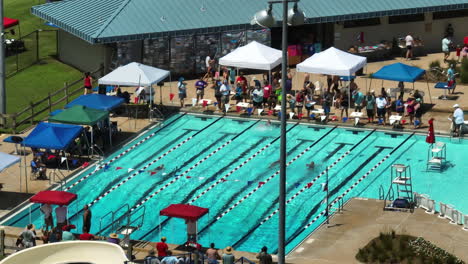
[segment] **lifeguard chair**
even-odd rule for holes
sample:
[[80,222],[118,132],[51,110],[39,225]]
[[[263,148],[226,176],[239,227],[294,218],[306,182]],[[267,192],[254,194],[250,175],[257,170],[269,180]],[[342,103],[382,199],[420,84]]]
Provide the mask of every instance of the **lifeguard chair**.
[[431,145],[428,151],[427,165],[426,169],[429,170],[437,170],[441,171],[445,162],[446,158],[446,144],[442,142],[436,142],[435,144]]
[[[412,211],[414,207],[414,199],[413,195],[412,182],[411,169],[409,165],[397,164],[393,164],[391,167],[391,184],[389,188],[387,193],[384,198],[384,210],[408,211]],[[396,199],[394,198],[396,193]]]

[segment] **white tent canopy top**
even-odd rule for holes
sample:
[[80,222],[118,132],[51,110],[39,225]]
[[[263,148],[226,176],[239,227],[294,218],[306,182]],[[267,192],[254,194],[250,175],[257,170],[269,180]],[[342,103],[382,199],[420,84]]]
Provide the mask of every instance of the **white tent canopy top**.
[[165,70],[134,62],[119,67],[113,71],[99,79],[99,84],[106,85],[134,86],[150,86],[156,83],[160,82],[169,76],[170,72]]
[[367,63],[366,57],[359,56],[351,54],[335,48],[331,47],[324,51],[319,53],[317,53],[312,56],[296,66],[298,72],[303,72],[319,74],[335,75],[344,76],[351,76],[357,71],[364,67]]
[[265,70],[270,70],[281,64],[282,58],[282,51],[267,46],[262,44],[255,41],[253,41],[248,44],[244,46],[239,47],[230,53],[220,58],[219,63],[220,65],[241,68]]
[[7,154],[2,152],[0,152],[0,172],[8,168],[14,164],[20,161],[20,157],[12,155]]

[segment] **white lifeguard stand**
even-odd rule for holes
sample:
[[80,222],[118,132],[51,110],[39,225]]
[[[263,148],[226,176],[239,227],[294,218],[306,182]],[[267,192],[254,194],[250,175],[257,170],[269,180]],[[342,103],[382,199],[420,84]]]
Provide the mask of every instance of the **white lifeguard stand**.
[[[393,164],[391,167],[391,184],[387,193],[384,199],[384,210],[390,210],[405,211],[412,210],[414,205],[414,199],[413,195],[412,182],[411,169],[409,165],[397,164]],[[408,203],[408,207],[401,207],[396,204],[397,199],[400,200],[405,199]],[[396,199],[395,198],[396,193]]]
[[431,145],[428,151],[427,167],[425,168],[428,170],[437,170],[441,171],[444,165],[446,158],[446,144],[442,142],[436,142],[435,144]]

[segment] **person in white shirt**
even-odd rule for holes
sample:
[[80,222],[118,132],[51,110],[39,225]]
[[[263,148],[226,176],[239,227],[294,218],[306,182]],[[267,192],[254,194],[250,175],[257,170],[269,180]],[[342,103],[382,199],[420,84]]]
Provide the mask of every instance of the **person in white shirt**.
[[446,34],[442,41],[442,50],[444,54],[444,62],[446,62],[450,55],[450,46],[452,45],[452,41],[450,39]]
[[52,209],[51,205],[47,204],[43,204],[40,208],[40,211],[43,213],[44,217],[45,226],[45,230],[48,230],[49,225],[52,230],[53,226]]
[[67,224],[67,207],[61,205],[55,209],[56,218],[57,222],[57,227],[60,229]]
[[214,76],[214,67],[213,69],[214,63],[214,59],[209,55],[208,54],[205,60],[205,64],[207,71],[205,77],[209,78],[213,78]]
[[387,102],[385,98],[381,93],[376,99],[377,113],[377,114],[379,121],[382,120],[383,124],[384,126],[385,124],[385,118],[386,108]]
[[407,60],[411,60],[413,56],[413,52],[412,49],[414,45],[414,40],[411,33],[409,33],[405,38],[406,46],[407,50],[406,54],[406,58]]
[[458,104],[453,105],[453,106],[455,109],[453,115],[454,135],[461,135],[462,131],[462,127],[464,123],[464,115],[463,111]]

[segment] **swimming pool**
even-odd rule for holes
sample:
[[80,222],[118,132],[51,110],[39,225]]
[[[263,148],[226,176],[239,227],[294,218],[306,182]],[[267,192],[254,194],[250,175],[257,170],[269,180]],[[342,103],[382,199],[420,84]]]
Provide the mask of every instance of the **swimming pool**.
[[[130,209],[136,219],[145,212],[142,228],[131,235],[133,239],[158,241],[161,235],[166,236],[169,243],[179,244],[186,241],[184,220],[159,217],[159,211],[173,203],[186,203],[209,208],[210,212],[199,221],[199,239],[202,246],[214,241],[218,247],[232,246],[237,250],[257,252],[264,244],[274,251],[277,247],[277,211],[279,168],[279,124],[257,120],[187,114],[179,114],[144,133],[98,164],[89,168],[68,182],[65,189],[78,195],[78,199],[69,208],[69,216],[80,232],[82,224],[81,209],[86,204],[90,204],[94,216],[91,232],[106,235],[114,231],[108,212],[115,211],[117,218]],[[378,198],[380,185],[387,191],[390,180],[390,165],[400,163],[411,166],[413,177],[413,191],[430,195],[432,199],[453,205],[462,212],[468,213],[468,201],[462,197],[468,182],[463,176],[468,166],[462,159],[468,153],[466,141],[451,141],[447,138],[436,138],[447,144],[447,157],[448,165],[442,172],[426,171],[428,145],[424,135],[296,123],[288,123],[287,168],[287,252],[291,250],[326,219],[323,214],[325,193],[322,188],[328,170],[330,202],[340,196],[345,201],[353,197]],[[6,219],[1,224],[23,227],[29,223],[29,208],[25,207],[18,213]],[[37,205],[31,205],[31,221],[37,226],[42,226],[42,219]],[[312,161],[316,164],[314,169],[307,169],[306,164]],[[155,169],[164,164],[161,172]]]

